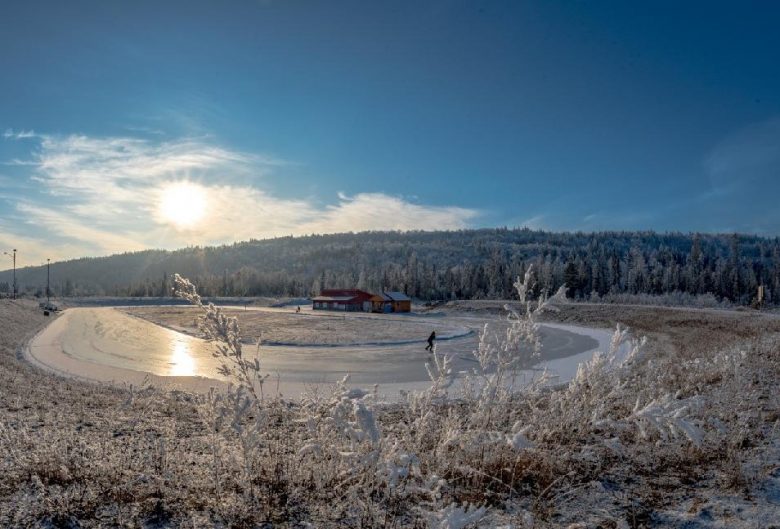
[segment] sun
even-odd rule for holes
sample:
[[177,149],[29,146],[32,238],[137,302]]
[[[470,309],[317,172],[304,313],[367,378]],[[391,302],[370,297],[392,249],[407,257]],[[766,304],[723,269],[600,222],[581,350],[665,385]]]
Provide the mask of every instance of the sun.
[[163,219],[179,228],[191,228],[203,218],[206,211],[206,199],[204,190],[201,186],[188,182],[177,182],[167,186],[162,190],[159,211]]

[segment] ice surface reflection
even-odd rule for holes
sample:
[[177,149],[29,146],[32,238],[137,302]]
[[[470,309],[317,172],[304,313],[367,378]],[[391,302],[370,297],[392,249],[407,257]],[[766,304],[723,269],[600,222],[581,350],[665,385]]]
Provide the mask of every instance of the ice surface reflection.
[[188,344],[180,340],[176,340],[173,344],[171,353],[170,366],[170,370],[169,374],[172,376],[191,376],[195,374],[196,367],[195,360],[191,354]]
[[[58,372],[109,382],[136,380],[130,371],[177,378],[171,383],[188,385],[190,377],[225,380],[219,373],[219,361],[213,356],[214,344],[127,315],[113,308],[72,308],[52,322],[30,345],[30,354],[39,363]],[[277,377],[276,390],[286,395],[300,395],[312,386],[321,387],[329,391],[332,384],[348,373],[352,374],[351,383],[359,385],[378,384],[385,395],[395,394],[396,390],[425,389],[430,386],[425,367],[428,357],[421,353],[421,343],[402,343],[376,346],[267,346],[262,349],[262,373]],[[595,348],[609,349],[611,332],[545,324],[542,354],[549,357],[545,367],[559,376],[561,382],[571,379],[582,361],[590,359]],[[453,371],[472,369],[471,352],[476,345],[476,336],[470,335],[441,344],[443,349],[454,358]],[[457,320],[453,317],[456,322],[466,321],[471,325],[482,325],[482,319],[467,317]],[[197,383],[190,387],[209,388],[208,384]]]

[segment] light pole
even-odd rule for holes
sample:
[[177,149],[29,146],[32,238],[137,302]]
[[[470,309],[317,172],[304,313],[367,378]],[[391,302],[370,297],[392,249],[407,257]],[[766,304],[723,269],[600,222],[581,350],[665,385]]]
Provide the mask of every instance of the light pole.
[[13,248],[13,255],[9,254],[8,252],[4,252],[5,256],[6,255],[12,256],[13,260],[13,298],[15,301],[17,294],[17,287],[15,271],[16,259],[16,254],[17,250]]
[[47,287],[46,291],[47,297],[47,305],[51,304],[50,303],[50,259],[47,258]]

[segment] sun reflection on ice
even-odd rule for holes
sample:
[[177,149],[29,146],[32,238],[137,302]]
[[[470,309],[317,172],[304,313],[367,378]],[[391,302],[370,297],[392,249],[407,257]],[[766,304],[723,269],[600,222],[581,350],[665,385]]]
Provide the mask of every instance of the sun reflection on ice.
[[173,345],[170,363],[170,376],[191,376],[195,374],[195,361],[190,352],[188,344],[182,341],[176,341]]

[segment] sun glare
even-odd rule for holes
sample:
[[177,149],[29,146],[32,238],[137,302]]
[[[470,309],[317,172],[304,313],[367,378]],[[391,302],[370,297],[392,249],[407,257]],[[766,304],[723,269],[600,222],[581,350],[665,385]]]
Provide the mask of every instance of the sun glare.
[[190,352],[188,345],[178,340],[174,345],[171,353],[170,366],[170,376],[191,376],[195,374],[195,361]]
[[202,187],[188,182],[182,182],[169,185],[163,190],[160,205],[160,213],[165,220],[181,228],[190,228],[199,222],[203,217],[205,213],[206,205],[205,193]]

